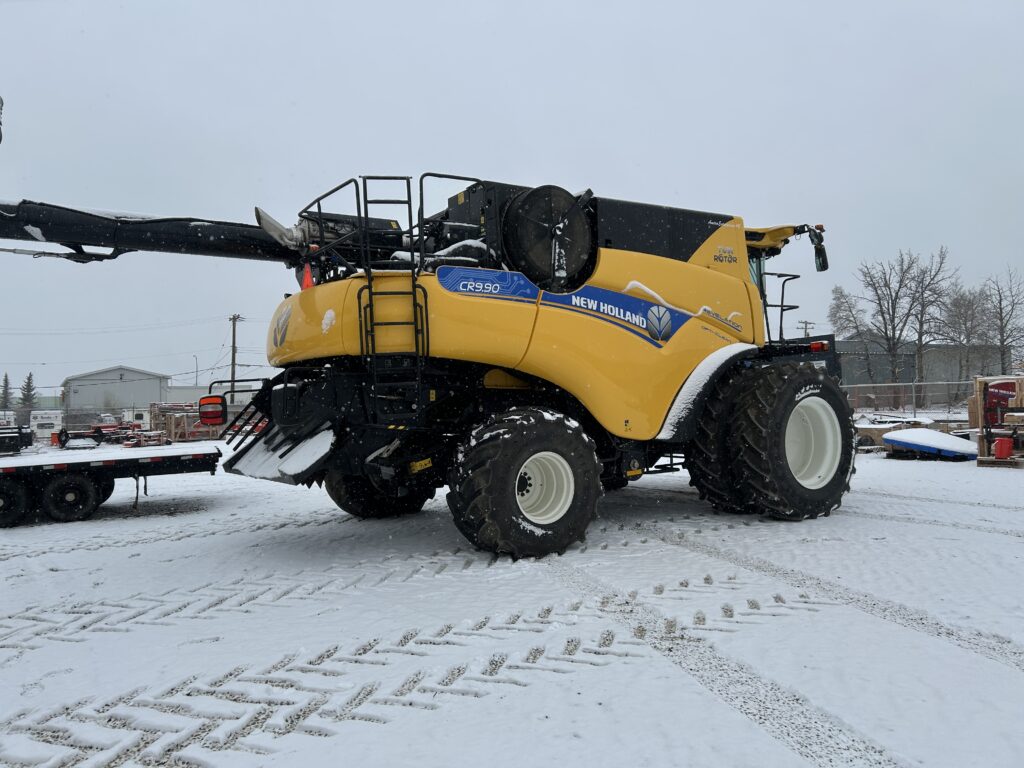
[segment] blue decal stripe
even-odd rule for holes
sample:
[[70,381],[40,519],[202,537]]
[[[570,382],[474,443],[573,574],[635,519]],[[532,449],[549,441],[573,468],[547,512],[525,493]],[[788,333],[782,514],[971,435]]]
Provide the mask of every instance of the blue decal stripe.
[[555,303],[548,303],[542,300],[541,305],[582,315],[586,317],[599,320],[610,324],[620,329],[628,332],[657,348],[661,348],[663,345],[652,339],[646,334],[628,325],[618,322],[612,318],[601,314],[578,308]]
[[[459,295],[534,304],[539,296],[541,305],[572,312],[608,323],[630,333],[657,348],[662,348],[693,315],[684,311],[666,307],[643,298],[595,286],[584,286],[570,294],[557,294],[543,292],[522,273],[474,267],[461,267],[446,265],[439,268],[436,273],[439,285],[445,290]],[[637,318],[636,323],[618,314]]]

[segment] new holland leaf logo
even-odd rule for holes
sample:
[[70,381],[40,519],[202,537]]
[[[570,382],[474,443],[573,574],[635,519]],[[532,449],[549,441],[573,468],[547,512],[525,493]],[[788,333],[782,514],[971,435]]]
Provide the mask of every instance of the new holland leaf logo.
[[273,331],[273,340],[275,347],[281,346],[285,341],[292,309],[289,305],[281,314],[275,323]]
[[655,305],[650,308],[647,313],[647,330],[652,339],[659,341],[666,339],[670,335],[672,328],[672,319],[668,309],[662,306]]

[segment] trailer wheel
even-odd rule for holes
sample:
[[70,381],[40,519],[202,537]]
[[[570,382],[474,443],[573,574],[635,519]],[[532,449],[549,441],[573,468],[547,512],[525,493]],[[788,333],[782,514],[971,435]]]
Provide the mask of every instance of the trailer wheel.
[[587,527],[595,515],[596,503],[601,494],[601,465],[597,457],[595,444],[576,421],[561,414],[538,408],[517,408],[496,416],[474,430],[466,444],[461,447],[450,477],[448,501],[456,526],[470,542],[482,549],[518,557],[536,557],[563,552],[573,541],[582,541]]
[[115,480],[112,478],[103,478],[96,481],[96,483],[98,494],[98,505],[104,504],[111,496],[115,488]]
[[435,495],[435,489],[419,488],[403,488],[396,483],[376,482],[365,476],[347,475],[332,469],[325,477],[324,486],[329,496],[342,510],[355,517],[366,519],[379,519],[401,516],[419,512],[427,501]]
[[14,526],[21,522],[27,514],[31,505],[31,494],[29,489],[20,482],[10,481],[0,482],[0,529]]
[[93,514],[99,503],[99,493],[96,486],[90,478],[82,474],[69,474],[55,476],[43,489],[41,500],[44,511],[54,520],[60,522],[70,522],[84,520]]
[[840,505],[853,471],[855,435],[851,409],[845,395],[833,379],[810,364],[785,363],[752,370],[739,394],[732,434],[737,491],[743,496],[750,498],[758,509],[778,519],[799,520],[828,514]]
[[748,381],[743,368],[723,374],[715,383],[697,421],[697,430],[693,439],[684,447],[684,465],[690,476],[690,485],[696,488],[701,499],[706,500],[716,509],[723,512],[740,513],[753,511],[748,506],[750,499],[744,497],[734,481],[734,462],[731,453],[730,433],[735,419],[735,404],[741,389]]

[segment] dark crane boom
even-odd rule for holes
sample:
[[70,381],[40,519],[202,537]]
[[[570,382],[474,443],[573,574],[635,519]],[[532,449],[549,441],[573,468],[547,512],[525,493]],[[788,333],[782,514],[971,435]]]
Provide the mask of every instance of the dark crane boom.
[[[299,252],[280,243],[258,226],[246,224],[185,217],[148,217],[75,209],[44,203],[22,201],[18,203],[0,202],[0,239],[28,241],[65,246],[69,252],[39,250],[40,255],[57,256],[81,263],[108,260],[131,251],[152,251],[227,257],[283,263],[295,267],[302,260]],[[106,252],[86,251],[87,247],[110,249]]]

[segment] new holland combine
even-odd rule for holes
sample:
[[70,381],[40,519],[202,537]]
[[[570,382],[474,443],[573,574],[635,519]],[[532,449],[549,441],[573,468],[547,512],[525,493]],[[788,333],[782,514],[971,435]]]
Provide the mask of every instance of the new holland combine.
[[[417,188],[409,177],[371,176],[350,179],[309,204],[289,228],[256,208],[257,226],[186,218],[144,218],[96,213],[33,202],[0,205],[0,239],[32,240],[33,248],[10,251],[56,255],[85,264],[140,250],[203,254],[280,262],[295,270],[302,288],[284,299],[273,316],[267,339],[268,362],[281,369],[226,428],[236,447],[224,466],[230,472],[297,485],[323,485],[337,505],[355,517],[374,518],[415,513],[444,485],[456,526],[477,547],[519,557],[559,552],[583,537],[602,491],[623,487],[647,473],[677,469],[679,454],[702,497],[724,512],[759,512],[791,521],[828,514],[840,504],[853,469],[854,432],[849,405],[838,384],[832,337],[781,339],[786,283],[797,276],[768,272],[765,264],[793,238],[804,234],[813,245],[817,269],[828,268],[821,228],[804,225],[751,230],[739,217],[616,200],[550,186],[524,187],[464,177],[423,174]],[[464,186],[439,213],[424,214],[424,185],[442,179]],[[227,421],[224,397],[210,396],[200,404],[204,419],[213,424]],[[769,302],[765,283],[781,280],[781,299]],[[769,320],[777,309],[779,330],[772,339]],[[349,213],[331,213],[341,199]]]

